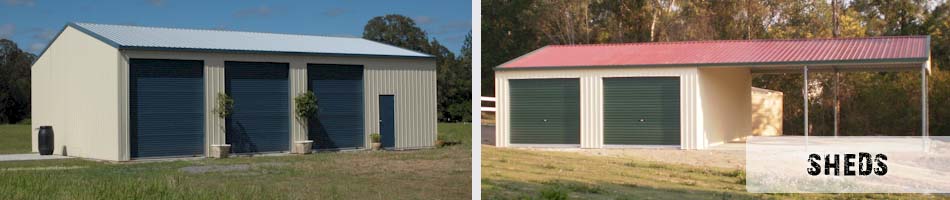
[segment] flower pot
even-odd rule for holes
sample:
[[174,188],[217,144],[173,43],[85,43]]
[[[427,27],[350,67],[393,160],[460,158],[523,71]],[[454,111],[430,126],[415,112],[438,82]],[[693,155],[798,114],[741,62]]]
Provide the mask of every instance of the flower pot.
[[211,153],[210,157],[215,158],[225,158],[229,157],[230,149],[231,145],[227,144],[214,144],[216,145],[211,145]]
[[373,143],[372,144],[372,150],[379,150],[383,147],[381,147],[381,143],[375,142]]
[[311,152],[313,140],[306,140],[304,141],[295,141],[294,144],[293,148],[291,153],[298,154],[310,154]]

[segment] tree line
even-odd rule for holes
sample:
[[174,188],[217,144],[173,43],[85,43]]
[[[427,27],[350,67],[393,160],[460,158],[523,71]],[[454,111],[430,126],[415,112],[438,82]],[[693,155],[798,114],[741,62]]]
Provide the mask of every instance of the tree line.
[[[471,120],[471,34],[466,37],[463,47],[460,51],[460,55],[456,55],[435,39],[430,39],[426,32],[419,28],[412,19],[401,15],[388,15],[372,18],[364,27],[363,38],[386,43],[408,49],[433,55],[437,63],[437,106],[439,121],[454,122]],[[7,39],[0,39],[0,124],[9,123],[16,123],[30,117],[30,67],[38,57],[19,48],[15,42]]]
[[[546,45],[557,44],[581,44],[718,40],[825,38],[839,38],[909,35],[930,35],[933,72],[928,78],[930,135],[950,135],[950,71],[950,6],[947,1],[907,0],[880,1],[876,0],[826,0],[822,1],[802,0],[749,0],[727,1],[690,0],[482,0],[482,94],[494,95],[493,67]],[[920,135],[920,71],[905,72],[852,72],[840,73],[840,135]],[[784,133],[789,135],[804,134],[802,73],[753,75],[752,86],[784,92]],[[809,73],[809,121],[811,134],[833,135],[833,73]]]

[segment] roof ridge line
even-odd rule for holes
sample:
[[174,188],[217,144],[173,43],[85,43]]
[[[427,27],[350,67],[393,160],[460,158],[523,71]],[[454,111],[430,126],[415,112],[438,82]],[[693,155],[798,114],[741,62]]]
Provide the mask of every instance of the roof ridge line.
[[339,36],[318,35],[314,34],[306,34],[284,33],[265,32],[253,31],[231,30],[223,30],[203,28],[188,28],[168,27],[150,26],[136,25],[114,24],[88,23],[86,22],[72,22],[75,24],[80,25],[99,25],[110,26],[131,27],[140,28],[163,29],[177,30],[192,31],[206,31],[221,32],[242,33],[265,34],[285,35],[294,36],[301,36],[324,37],[338,38],[355,39],[366,39],[361,37]]
[[765,42],[788,41],[815,41],[838,40],[846,41],[849,40],[863,40],[880,39],[903,38],[926,38],[928,35],[901,35],[899,36],[884,36],[862,37],[836,38],[802,38],[780,39],[753,39],[741,40],[737,39],[733,40],[702,40],[680,41],[645,42],[610,43],[584,44],[556,44],[546,45],[544,46],[557,47],[573,47],[596,46],[625,46],[648,45],[658,45],[679,44],[702,43],[725,43],[748,42]]

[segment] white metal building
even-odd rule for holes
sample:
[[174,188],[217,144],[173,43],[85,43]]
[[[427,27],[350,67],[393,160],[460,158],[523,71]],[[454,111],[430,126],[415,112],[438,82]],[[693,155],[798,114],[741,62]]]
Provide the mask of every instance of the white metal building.
[[[930,69],[929,35],[886,37],[830,39],[763,40],[707,41],[582,45],[553,45],[544,47],[503,64],[495,68],[496,121],[495,142],[497,146],[568,147],[595,148],[635,146],[666,146],[684,149],[703,149],[753,135],[751,85],[752,75],[758,73],[805,73],[805,83],[809,72],[890,71],[920,71],[923,84],[921,135],[927,135],[926,79]],[[809,126],[805,114],[805,127]]]
[[[215,145],[231,145],[231,153],[287,152],[295,142],[313,140],[313,150],[363,149],[369,147],[371,133],[381,133],[383,146],[394,149],[432,148],[436,137],[436,62],[432,56],[360,38],[333,37],[249,32],[148,27],[79,23],[71,23],[65,26],[32,67],[32,122],[34,128],[45,125],[51,125],[55,133],[55,154],[115,161],[154,157],[207,156]],[[293,97],[308,90],[314,92],[318,98],[319,109],[315,118],[307,121],[295,118]],[[218,93],[226,93],[234,99],[234,114],[224,119],[214,113]],[[37,150],[34,129],[33,150]]]

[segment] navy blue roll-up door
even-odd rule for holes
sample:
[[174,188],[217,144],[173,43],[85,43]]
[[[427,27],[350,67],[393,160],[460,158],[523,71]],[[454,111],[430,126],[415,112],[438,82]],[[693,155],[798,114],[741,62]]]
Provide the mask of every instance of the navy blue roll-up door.
[[290,99],[288,89],[289,85],[288,78],[289,65],[285,63],[239,62],[227,61],[225,65],[225,90],[234,99],[234,108],[232,114],[226,119],[227,129],[226,142],[231,145],[231,151],[235,153],[272,152],[289,150],[290,136],[289,130],[290,124],[289,119],[291,112],[289,108]]
[[318,149],[335,149],[362,148],[364,143],[363,96],[363,67],[356,65],[344,65],[310,64],[308,68],[308,86],[318,99],[318,110],[315,118],[310,119],[308,131],[309,138],[314,141],[313,148]]
[[130,153],[131,157],[194,156],[202,155],[204,150],[204,104],[203,61],[183,60],[129,59],[129,93]]
[[381,139],[381,143],[382,147],[387,148],[391,148],[395,147],[395,117],[394,96],[390,95],[379,95],[379,126]]

